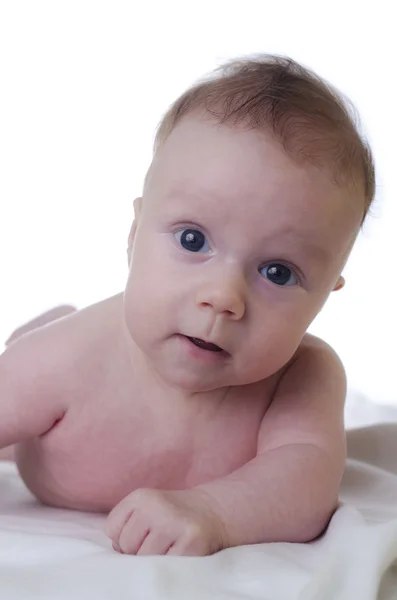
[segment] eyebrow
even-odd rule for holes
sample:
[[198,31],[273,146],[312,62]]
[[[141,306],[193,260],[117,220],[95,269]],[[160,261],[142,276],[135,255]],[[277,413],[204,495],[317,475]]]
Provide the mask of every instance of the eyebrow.
[[[314,255],[318,262],[326,262],[330,257],[330,252],[326,250],[323,246],[307,240],[306,236],[289,227],[286,227],[278,232],[272,233],[268,236],[264,236],[263,241],[264,244],[270,242],[281,239],[296,241],[300,248],[307,254]],[[195,194],[185,190],[172,189],[164,196],[167,198],[177,199],[179,208],[184,205],[187,197],[191,200],[197,203],[197,205],[202,206],[201,202],[202,198],[202,194]]]
[[279,232],[272,234],[269,236],[265,236],[264,243],[272,242],[273,240],[292,241],[297,244],[302,251],[315,257],[316,261],[326,262],[330,257],[330,252],[328,251],[322,246],[314,242],[309,241],[304,235],[300,234],[295,231],[288,228]]

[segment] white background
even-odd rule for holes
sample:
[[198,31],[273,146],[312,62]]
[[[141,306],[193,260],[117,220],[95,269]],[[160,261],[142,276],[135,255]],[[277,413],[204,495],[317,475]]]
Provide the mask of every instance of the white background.
[[227,58],[258,52],[286,53],[314,69],[346,93],[356,105],[375,154],[378,171],[377,202],[345,270],[347,288],[333,296],[310,330],[326,338],[343,357],[351,386],[379,401],[397,402],[396,361],[397,318],[396,313],[397,218],[395,141],[397,136],[395,89],[397,49],[393,3],[386,0],[375,1],[243,1],[157,2],[61,0],[41,1],[0,0],[0,344],[16,325],[57,303],[71,302],[81,307],[122,290],[126,276],[126,239],[133,214],[131,201],[139,194],[150,157],[154,130],[164,110],[189,84]]

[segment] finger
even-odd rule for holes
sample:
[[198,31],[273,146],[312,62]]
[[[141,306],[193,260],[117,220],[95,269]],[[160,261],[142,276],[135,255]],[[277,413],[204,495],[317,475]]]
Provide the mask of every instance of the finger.
[[167,552],[166,551],[167,556],[205,556],[209,554],[208,549],[205,544],[201,541],[198,540],[192,541],[182,537],[176,540],[174,544],[171,545]]
[[122,500],[108,515],[105,527],[105,532],[112,541],[118,543],[122,531],[126,524],[132,516],[134,511],[134,507],[132,506],[128,509],[127,497]]
[[144,520],[140,519],[134,514],[133,514],[125,525],[119,537],[118,544],[123,554],[137,554],[143,542],[150,532],[150,529]]
[[184,544],[179,543],[175,543],[171,545],[168,549],[166,553],[167,556],[186,556],[186,549]]
[[137,553],[138,555],[142,556],[165,555],[173,544],[174,540],[170,535],[158,533],[151,531],[144,540]]

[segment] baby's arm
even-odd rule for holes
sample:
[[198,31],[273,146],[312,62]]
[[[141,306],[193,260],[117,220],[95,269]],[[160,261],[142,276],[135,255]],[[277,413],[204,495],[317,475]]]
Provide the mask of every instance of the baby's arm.
[[11,344],[0,357],[0,449],[28,438],[43,434],[51,428],[64,414],[61,398],[53,390],[53,383],[55,379],[53,374],[56,357],[56,353],[48,348],[46,336],[32,334]]
[[337,506],[339,486],[344,469],[346,453],[346,442],[343,422],[346,385],[343,367],[332,349],[319,340],[310,337],[308,344],[302,348],[281,379],[273,401],[264,418],[260,430],[257,455],[254,459],[228,476],[188,490],[171,491],[149,490],[136,490],[120,502],[108,517],[107,530],[116,550],[134,554],[156,554],[197,555],[210,554],[225,547],[273,541],[304,542],[315,538],[323,531]]
[[275,541],[304,542],[317,537],[324,529],[337,506],[339,488],[344,469],[346,456],[346,441],[343,421],[346,383],[344,370],[338,358],[329,346],[317,340],[302,351],[288,369],[280,383],[274,399],[262,423],[258,443],[258,452],[255,459],[227,477],[202,485],[197,488],[207,493],[212,507],[222,519],[227,537],[226,544],[233,545]]

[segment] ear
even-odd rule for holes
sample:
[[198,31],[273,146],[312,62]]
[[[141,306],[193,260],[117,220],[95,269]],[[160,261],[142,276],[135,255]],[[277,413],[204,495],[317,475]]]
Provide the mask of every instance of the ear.
[[141,197],[134,199],[134,212],[135,216],[129,233],[128,240],[128,247],[127,251],[128,261],[128,265],[130,265],[132,254],[133,245],[136,231],[139,219],[141,204],[142,198]]
[[345,280],[343,276],[340,276],[335,286],[332,291],[337,291],[343,288],[345,284]]

